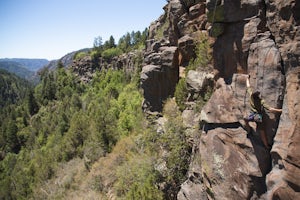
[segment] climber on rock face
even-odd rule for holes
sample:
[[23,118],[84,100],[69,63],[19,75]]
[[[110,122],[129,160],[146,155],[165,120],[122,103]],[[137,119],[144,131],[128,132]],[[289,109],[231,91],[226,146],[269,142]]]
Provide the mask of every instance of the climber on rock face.
[[246,82],[247,89],[247,93],[248,93],[250,97],[250,101],[251,111],[250,115],[244,119],[246,123],[247,127],[249,127],[248,121],[253,121],[257,123],[257,126],[259,130],[261,139],[265,147],[269,150],[270,150],[270,145],[268,144],[266,132],[265,132],[263,124],[263,118],[265,114],[265,110],[267,110],[274,113],[281,113],[283,109],[274,108],[267,105],[260,95],[260,91],[258,91],[252,92],[252,90],[250,86],[250,75],[248,75]]

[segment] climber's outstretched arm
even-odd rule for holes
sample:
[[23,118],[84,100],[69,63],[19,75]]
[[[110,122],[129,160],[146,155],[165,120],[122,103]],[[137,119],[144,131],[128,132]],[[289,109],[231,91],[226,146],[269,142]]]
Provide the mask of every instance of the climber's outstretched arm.
[[272,108],[269,108],[269,111],[273,113],[281,113],[282,111],[282,109],[274,108],[270,107]]
[[247,78],[246,83],[247,88],[250,88],[250,79],[249,81],[250,76],[250,74]]

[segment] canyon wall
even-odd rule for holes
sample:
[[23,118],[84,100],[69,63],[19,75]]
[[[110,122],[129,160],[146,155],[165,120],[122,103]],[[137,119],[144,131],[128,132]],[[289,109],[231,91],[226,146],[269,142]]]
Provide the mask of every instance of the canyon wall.
[[[210,99],[202,109],[200,113],[195,111],[195,118],[200,114],[200,119],[202,130],[198,130],[198,136],[194,138],[193,149],[187,180],[183,183],[177,197],[181,200],[186,199],[295,199],[299,197],[300,185],[300,157],[299,153],[300,133],[300,94],[299,90],[300,80],[300,70],[299,57],[300,53],[299,6],[300,2],[291,0],[206,0],[169,0],[164,9],[164,14],[149,26],[149,38],[144,56],[144,62],[141,77],[141,84],[144,91],[144,97],[143,110],[148,111],[161,111],[164,101],[168,98],[173,96],[176,85],[180,77],[180,71],[186,68],[190,60],[196,57],[195,51],[195,43],[200,32],[209,35],[212,52],[212,60],[209,64],[213,66],[212,72],[215,82],[214,91]],[[283,109],[282,114],[265,113],[262,128],[250,122],[251,130],[246,129],[243,119],[249,112],[249,100],[245,83],[247,74],[250,74],[250,81],[252,89],[261,91],[262,96],[270,106]],[[261,141],[259,133],[261,128],[265,130],[268,136],[268,141],[272,146],[272,150],[265,149]],[[206,70],[199,68],[197,72],[201,73]]]

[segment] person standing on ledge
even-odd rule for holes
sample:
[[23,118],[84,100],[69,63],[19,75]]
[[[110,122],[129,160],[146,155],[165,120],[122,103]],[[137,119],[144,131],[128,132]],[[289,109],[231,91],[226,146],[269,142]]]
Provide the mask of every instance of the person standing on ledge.
[[249,127],[248,121],[253,121],[257,123],[257,127],[259,130],[261,139],[265,147],[269,150],[271,149],[271,146],[268,144],[266,132],[265,133],[263,122],[263,118],[265,114],[265,110],[268,110],[269,112],[276,113],[281,113],[282,109],[275,108],[271,107],[265,103],[265,101],[261,98],[260,91],[258,91],[252,92],[252,90],[250,86],[250,75],[249,74],[246,81],[247,91],[248,95],[249,93],[250,99],[251,112],[249,116],[245,118],[246,125]]

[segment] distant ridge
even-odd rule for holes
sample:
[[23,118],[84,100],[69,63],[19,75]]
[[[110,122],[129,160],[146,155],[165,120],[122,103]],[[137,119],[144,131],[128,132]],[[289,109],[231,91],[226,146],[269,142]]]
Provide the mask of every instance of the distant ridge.
[[85,49],[82,49],[68,53],[59,59],[55,60],[52,60],[46,65],[43,67],[50,69],[48,70],[52,70],[56,69],[58,63],[60,60],[63,65],[63,66],[67,68],[72,64],[74,57],[75,54],[81,52],[88,52],[92,49],[88,48],[83,48]]
[[30,71],[36,72],[37,71],[42,68],[50,62],[46,59],[38,59],[20,58],[3,58],[5,59],[0,59],[0,61],[15,62],[19,63],[22,67],[28,69]]
[[21,78],[25,79],[35,84],[38,83],[39,79],[39,78],[37,74],[37,70],[43,67],[45,63],[47,63],[50,61],[39,59],[0,59],[0,69],[1,69],[14,74]]

